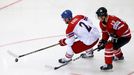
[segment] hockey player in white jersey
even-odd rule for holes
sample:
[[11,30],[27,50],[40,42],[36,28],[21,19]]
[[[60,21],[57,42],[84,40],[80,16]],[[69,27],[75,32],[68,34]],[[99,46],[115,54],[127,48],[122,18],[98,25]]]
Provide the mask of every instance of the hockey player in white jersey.
[[87,58],[95,56],[93,54],[93,50],[92,52],[93,47],[97,44],[98,41],[100,36],[99,33],[98,29],[96,28],[88,18],[89,17],[87,17],[83,15],[77,15],[73,17],[71,10],[65,10],[61,15],[62,19],[64,20],[66,24],[68,24],[66,31],[66,38],[64,38],[59,40],[59,44],[62,46],[67,46],[67,50],[64,58],[59,59],[59,63],[65,63],[71,60],[74,54],[77,54],[82,52],[85,51],[85,53],[82,53],[82,58]]

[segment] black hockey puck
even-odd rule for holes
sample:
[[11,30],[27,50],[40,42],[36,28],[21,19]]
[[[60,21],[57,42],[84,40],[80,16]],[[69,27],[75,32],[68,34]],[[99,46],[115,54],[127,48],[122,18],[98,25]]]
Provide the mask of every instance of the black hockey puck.
[[15,62],[18,62],[18,58],[17,59],[16,57]]
[[54,70],[57,70],[58,68],[59,67],[54,67]]

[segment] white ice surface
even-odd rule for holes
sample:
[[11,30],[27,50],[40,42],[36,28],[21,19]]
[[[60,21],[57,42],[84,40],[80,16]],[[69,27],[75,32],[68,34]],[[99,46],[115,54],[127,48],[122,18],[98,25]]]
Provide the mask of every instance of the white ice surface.
[[[19,62],[15,63],[15,58],[11,56],[6,51],[10,51],[18,55],[19,55],[39,49],[45,47],[49,46],[58,42],[59,39],[64,37],[65,36],[60,36],[65,34],[66,25],[65,24],[61,18],[61,12],[65,10],[65,9],[69,9],[73,11],[74,15],[81,14],[83,14],[89,17],[98,28],[99,28],[98,22],[99,24],[99,22],[95,15],[95,12],[99,7],[104,6],[108,9],[109,14],[115,15],[121,18],[126,21],[129,25],[131,29],[132,33],[132,36],[133,36],[134,35],[133,30],[134,32],[134,1],[132,0],[21,0],[18,2],[11,5],[10,4],[18,0],[0,0],[0,75],[120,75],[134,75],[134,45],[133,47],[134,38],[132,37],[132,38],[130,42],[125,46],[122,48],[123,54],[124,52],[125,59],[124,61],[116,62],[113,63],[114,67],[112,71],[100,71],[99,67],[104,64],[104,51],[100,51],[100,52],[95,51],[95,57],[91,59],[80,59],[65,66],[57,70],[54,70],[50,67],[54,67],[60,65],[57,61],[58,59],[63,57],[65,53],[66,49],[66,47],[56,46],[37,53],[26,56],[19,59]],[[74,58],[78,56],[79,55],[75,55]],[[3,6],[8,6],[6,7]]]

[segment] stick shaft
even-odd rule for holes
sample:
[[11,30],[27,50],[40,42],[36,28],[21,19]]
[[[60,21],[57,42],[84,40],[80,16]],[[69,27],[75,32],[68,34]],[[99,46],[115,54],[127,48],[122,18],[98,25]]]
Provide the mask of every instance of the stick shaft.
[[96,48],[91,51],[99,50],[98,49],[98,48]]
[[50,46],[36,50],[25,54],[19,55],[18,58],[19,58],[32,54],[46,49],[59,45],[59,43],[55,44],[54,44]]

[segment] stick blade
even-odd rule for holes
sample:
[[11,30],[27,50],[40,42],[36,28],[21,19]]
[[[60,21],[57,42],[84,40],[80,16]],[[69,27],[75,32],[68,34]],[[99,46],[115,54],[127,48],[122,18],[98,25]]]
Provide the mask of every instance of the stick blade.
[[55,70],[55,67],[49,65],[45,65],[45,69],[46,68],[50,70]]
[[13,57],[18,58],[18,55],[17,55],[9,50],[6,52]]

